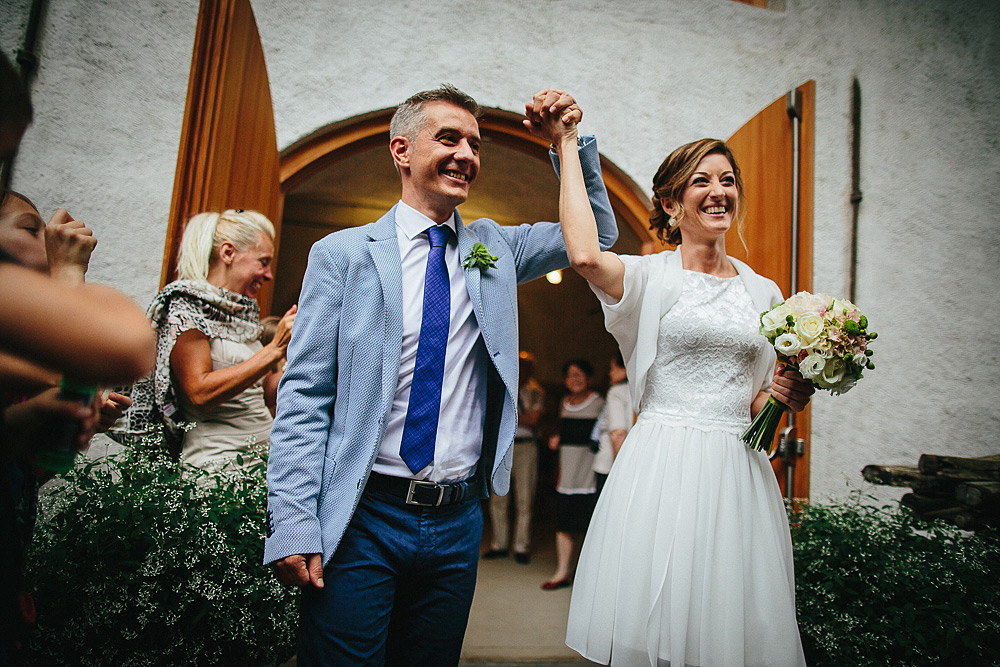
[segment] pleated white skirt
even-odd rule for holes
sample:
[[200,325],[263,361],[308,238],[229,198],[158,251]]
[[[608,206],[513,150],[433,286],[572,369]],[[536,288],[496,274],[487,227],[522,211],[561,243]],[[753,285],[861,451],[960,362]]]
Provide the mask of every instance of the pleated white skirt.
[[779,487],[765,454],[751,451],[738,439],[743,425],[691,423],[681,418],[644,413],[630,432],[611,471],[586,536],[574,582],[566,644],[590,660],[604,664],[685,667],[776,667],[805,665],[795,614],[793,564],[789,529]]

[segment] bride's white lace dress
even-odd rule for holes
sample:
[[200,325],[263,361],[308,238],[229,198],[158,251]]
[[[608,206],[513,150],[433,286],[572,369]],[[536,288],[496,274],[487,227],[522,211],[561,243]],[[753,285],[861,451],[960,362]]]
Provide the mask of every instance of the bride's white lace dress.
[[773,667],[805,664],[795,618],[793,566],[789,529],[779,488],[765,454],[751,451],[738,439],[750,420],[748,396],[752,394],[754,366],[768,343],[758,332],[759,317],[740,277],[725,278],[684,270],[681,296],[661,320],[655,361],[648,373],[642,411],[616,459],[587,533],[575,579],[566,643],[591,660],[614,665]]

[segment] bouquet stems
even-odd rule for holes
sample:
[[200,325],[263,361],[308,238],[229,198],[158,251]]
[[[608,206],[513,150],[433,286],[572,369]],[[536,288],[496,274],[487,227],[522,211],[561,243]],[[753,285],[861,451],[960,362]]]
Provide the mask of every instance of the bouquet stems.
[[768,400],[752,421],[750,425],[741,437],[742,441],[746,442],[752,450],[770,452],[774,437],[781,418],[785,411],[785,406],[772,396]]

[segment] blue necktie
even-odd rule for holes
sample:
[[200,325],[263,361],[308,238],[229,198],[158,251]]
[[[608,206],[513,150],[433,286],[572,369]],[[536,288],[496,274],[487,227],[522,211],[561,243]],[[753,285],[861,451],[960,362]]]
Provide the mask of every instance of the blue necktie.
[[444,225],[429,227],[430,246],[426,267],[422,317],[415,365],[399,455],[413,473],[417,473],[433,461],[440,406],[445,356],[450,320],[450,283],[445,257],[445,247],[450,229]]

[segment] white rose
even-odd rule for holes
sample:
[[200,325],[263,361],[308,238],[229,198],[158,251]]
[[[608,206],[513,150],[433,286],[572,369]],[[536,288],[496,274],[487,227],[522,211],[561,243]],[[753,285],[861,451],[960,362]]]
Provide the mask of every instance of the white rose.
[[799,353],[802,348],[800,341],[793,333],[786,333],[777,337],[774,343],[774,348],[777,353],[786,357],[791,357]]
[[823,312],[832,301],[832,297],[824,294],[812,294],[808,292],[802,291],[789,298],[786,302],[796,316],[810,312],[817,313]]
[[814,354],[810,354],[798,364],[798,371],[806,380],[815,380],[822,373],[827,362],[827,360],[821,356]]
[[844,379],[845,373],[845,365],[842,359],[834,358],[828,361],[819,376],[815,378],[816,383],[823,388],[830,389],[836,389]]
[[802,345],[807,347],[812,345],[819,337],[823,332],[825,325],[824,319],[819,315],[815,313],[805,313],[799,317],[796,321],[794,329],[800,340]]
[[783,303],[771,310],[761,316],[761,324],[760,333],[770,338],[776,335],[777,329],[787,327],[787,317],[793,313],[788,305]]

